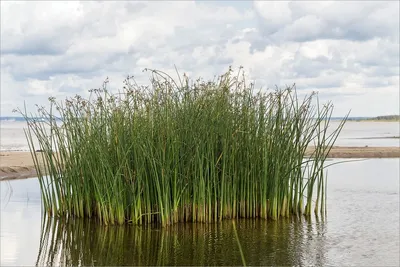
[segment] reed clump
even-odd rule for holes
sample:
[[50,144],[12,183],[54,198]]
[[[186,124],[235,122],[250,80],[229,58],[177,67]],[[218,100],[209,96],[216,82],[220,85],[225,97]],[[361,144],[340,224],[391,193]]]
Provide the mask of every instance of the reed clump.
[[[85,217],[95,217],[105,224],[124,223],[142,224],[159,223],[165,225],[181,222],[213,222],[228,218],[277,218],[312,214],[312,205],[316,214],[325,213],[326,179],[324,175],[324,162],[347,117],[328,136],[327,131],[333,109],[332,103],[320,106],[316,93],[299,100],[294,86],[272,91],[255,90],[254,84],[247,83],[241,70],[236,75],[230,70],[213,81],[191,80],[185,75],[176,81],[162,71],[150,70],[150,86],[138,86],[132,77],[127,77],[123,90],[117,94],[108,93],[106,81],[101,89],[92,90],[88,100],[78,96],[59,103],[50,97],[50,110],[39,109],[39,116],[28,115],[26,111],[21,112],[28,124],[26,132],[35,164],[39,162],[38,157],[42,157],[45,167],[38,170],[44,209],[49,215]],[[304,158],[307,146],[316,147],[310,158]],[[38,140],[43,153],[35,154],[34,137]],[[45,118],[40,122],[36,117]]]

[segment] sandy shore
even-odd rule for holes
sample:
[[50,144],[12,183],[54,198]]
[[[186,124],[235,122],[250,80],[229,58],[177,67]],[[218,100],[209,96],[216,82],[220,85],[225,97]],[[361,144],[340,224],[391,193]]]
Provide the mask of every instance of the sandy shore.
[[[0,180],[20,179],[25,178],[34,177],[36,176],[36,172],[30,152],[0,152]],[[400,158],[400,147],[344,147],[334,146],[329,154],[329,158]],[[312,151],[311,147],[307,152],[308,156]]]
[[36,172],[31,154],[30,152],[16,152],[0,152],[0,180],[19,179],[32,177],[36,177]]

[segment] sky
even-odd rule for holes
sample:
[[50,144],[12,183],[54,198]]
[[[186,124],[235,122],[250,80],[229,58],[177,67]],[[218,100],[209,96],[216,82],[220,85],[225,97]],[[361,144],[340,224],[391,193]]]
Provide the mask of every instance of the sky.
[[317,91],[321,102],[331,101],[334,105],[333,116],[344,116],[351,109],[351,116],[371,116],[399,114],[399,30],[399,1],[309,1],[220,1],[143,1],[104,1],[45,1],[39,2],[1,1],[1,116],[15,116],[12,110],[27,105],[28,111],[35,112],[35,104],[46,106],[51,95],[59,101],[77,94],[87,97],[89,89],[100,87],[105,79],[109,77],[109,89],[115,92],[123,87],[123,80],[130,74],[141,84],[149,84],[149,74],[141,71],[145,68],[157,69],[175,75],[175,65],[180,74],[186,73],[194,79],[201,77],[207,80],[226,72],[231,65],[235,71],[242,65],[248,79],[264,90],[295,84],[300,96]]

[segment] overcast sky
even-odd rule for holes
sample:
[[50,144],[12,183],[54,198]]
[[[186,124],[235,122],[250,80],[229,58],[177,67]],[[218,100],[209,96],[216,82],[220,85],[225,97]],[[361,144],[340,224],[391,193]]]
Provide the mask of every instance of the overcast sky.
[[369,116],[399,114],[399,1],[333,2],[329,1],[291,2],[213,1],[139,2],[45,1],[41,2],[1,1],[1,116],[12,116],[14,108],[23,107],[24,100],[33,111],[34,104],[43,105],[51,95],[60,100],[76,94],[85,95],[88,89],[100,87],[104,79],[109,76],[111,88],[122,88],[122,81],[129,74],[144,82],[148,81],[148,75],[141,71],[147,67],[174,73],[174,64],[181,73],[185,72],[194,77],[212,78],[225,72],[230,65],[235,69],[242,65],[251,79],[264,88],[282,87],[296,83],[299,92],[306,93],[317,90],[322,101],[331,100],[335,106],[334,116],[342,116],[351,109],[351,116]]

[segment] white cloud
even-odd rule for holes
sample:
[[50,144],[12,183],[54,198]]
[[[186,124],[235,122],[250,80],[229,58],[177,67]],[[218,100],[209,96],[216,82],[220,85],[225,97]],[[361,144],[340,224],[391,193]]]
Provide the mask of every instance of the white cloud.
[[277,31],[283,25],[292,22],[292,11],[289,6],[290,2],[288,1],[254,1],[254,8],[265,21],[272,30]]
[[[112,88],[121,88],[123,79],[130,74],[143,83],[148,81],[147,75],[141,71],[146,67],[165,71],[175,76],[175,64],[179,71],[198,77],[211,78],[226,71],[231,64],[235,69],[243,65],[249,78],[256,80],[258,86],[271,87],[289,85],[295,83],[301,93],[319,90],[321,99],[337,101],[335,116],[343,115],[351,108],[353,116],[368,116],[399,112],[399,2],[302,1],[278,2],[267,1],[243,2],[230,1],[222,3],[187,1],[161,2],[157,1],[99,2],[86,1],[60,2],[43,2],[1,1],[1,116],[11,115],[12,108],[22,107],[25,100],[33,110],[35,104],[44,105],[50,95],[60,98],[85,93],[89,89],[101,86],[102,81],[109,76]],[[374,108],[365,101],[372,101]]]
[[362,40],[366,40],[377,36],[382,37],[393,37],[398,39],[399,1],[340,1],[282,1],[278,2],[268,1],[257,1],[254,6],[261,19],[261,27],[264,33],[271,35],[270,38],[275,42],[280,42],[289,40],[302,41],[324,38]]

